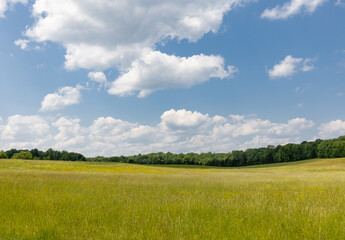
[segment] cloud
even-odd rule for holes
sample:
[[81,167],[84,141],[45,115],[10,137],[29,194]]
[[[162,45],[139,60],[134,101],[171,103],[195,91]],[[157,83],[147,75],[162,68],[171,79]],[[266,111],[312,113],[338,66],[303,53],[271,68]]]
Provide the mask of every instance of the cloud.
[[[151,48],[165,38],[187,39],[192,42],[199,40],[203,35],[209,32],[217,32],[225,13],[230,11],[232,7],[244,1],[215,0],[211,2],[207,0],[165,1],[152,1],[146,2],[134,0],[122,1],[118,0],[97,2],[93,1],[62,0],[58,2],[54,0],[37,0],[33,6],[33,15],[36,19],[36,23],[25,32],[28,37],[39,42],[51,41],[63,44],[67,50],[67,68],[88,68],[92,65],[83,65],[83,60],[68,63],[68,59],[82,58],[93,63],[99,61],[93,57],[99,53],[105,56],[100,60],[105,66],[122,62],[126,57],[140,53],[142,48]],[[91,50],[85,53],[85,49]],[[95,67],[101,67],[98,63]]]
[[90,80],[97,82],[101,84],[105,84],[107,81],[107,79],[104,73],[102,72],[89,72],[88,76]]
[[[132,123],[109,117],[97,118],[88,129],[88,148],[80,148],[81,151],[86,151],[93,155],[126,155],[138,153],[162,152],[206,152],[210,151],[221,152],[226,152],[244,147],[245,142],[248,147],[260,144],[254,139],[259,137],[263,139],[271,139],[270,144],[286,142],[296,142],[296,137],[314,125],[312,121],[300,118],[293,119],[285,123],[273,123],[267,120],[245,116],[232,116],[228,117],[216,116],[211,117],[207,114],[203,114],[199,112],[186,111],[185,109],[177,110],[172,109],[161,114],[161,122],[154,126],[141,125],[137,123]],[[268,141],[262,141],[263,147]],[[250,145],[250,141],[254,142]]]
[[176,110],[172,109],[165,112],[161,115],[161,121],[160,126],[167,131],[171,131],[175,132],[176,131],[180,133],[187,132],[197,132],[198,134],[207,132],[213,125],[222,123],[227,121],[225,118],[220,116],[209,117],[209,114],[202,114],[198,112],[194,111],[194,112],[183,109],[181,110]]
[[28,43],[31,41],[23,39],[19,39],[14,42],[16,46],[21,46],[19,47],[23,50],[26,50],[28,47]]
[[[213,78],[225,78],[234,71],[233,67],[228,68],[224,66],[224,59],[218,56],[206,56],[201,54],[189,57],[170,56],[157,51],[157,46],[166,41],[173,39],[181,40],[186,39],[190,42],[196,42],[209,32],[217,33],[225,14],[235,7],[243,5],[247,0],[211,0],[146,1],[130,0],[126,1],[116,0],[112,1],[42,0],[36,0],[32,8],[32,14],[35,19],[34,25],[28,27],[24,34],[29,40],[41,43],[49,41],[63,45],[66,49],[65,62],[66,69],[71,70],[82,68],[98,72],[113,68],[118,69],[121,74],[114,82],[108,93],[122,96],[131,94],[135,91],[140,91],[139,96],[143,97],[154,91],[170,88],[186,88]],[[164,74],[164,70],[170,71]],[[185,70],[186,74],[180,72]],[[180,80],[183,76],[184,82]],[[203,64],[199,68],[198,64]]]
[[345,121],[337,120],[333,121],[331,121],[327,123],[321,124],[318,128],[319,132],[319,136],[322,138],[335,138],[345,134]]
[[291,142],[291,139],[289,138],[275,138],[264,136],[255,136],[250,140],[241,145],[240,149],[245,150],[249,148],[259,148],[264,146],[273,145],[283,145]]
[[43,100],[41,104],[41,108],[40,111],[44,112],[49,111],[53,111],[58,110],[71,105],[77,104],[80,102],[81,98],[81,93],[82,87],[78,85],[79,86],[73,87],[64,87],[58,90],[58,92],[46,95]]
[[154,125],[147,125],[122,120],[111,117],[101,117],[95,120],[88,126],[82,126],[79,118],[62,117],[55,119],[44,119],[38,116],[21,116],[17,115],[9,117],[7,121],[0,123],[0,145],[5,149],[16,147],[47,149],[51,147],[60,150],[80,152],[88,156],[107,155],[128,155],[153,152],[172,152],[176,153],[185,152],[228,152],[235,149],[241,149],[253,147],[264,147],[268,144],[272,145],[293,142],[299,142],[304,131],[310,130],[314,125],[312,121],[301,118],[292,119],[284,123],[277,123],[261,119],[254,116],[232,115],[227,117],[221,116],[211,116],[195,111],[189,111],[184,109],[176,110],[172,109],[163,113],[160,118],[160,122]]
[[288,137],[292,137],[299,134],[303,130],[312,128],[314,125],[313,121],[307,120],[303,118],[297,118],[289,120],[287,123],[273,123],[268,120],[263,120],[259,118],[253,117],[242,116],[234,115],[236,116],[231,115],[229,119],[226,123],[222,125],[216,126],[213,130],[217,136],[228,136],[237,137],[246,136],[254,134],[263,133],[267,136],[272,137],[282,137],[286,138]]
[[162,124],[168,128],[168,129],[175,130],[181,129],[196,128],[200,127],[201,125],[206,123],[209,119],[209,115],[204,115],[200,113],[195,111],[196,112],[186,111],[185,109],[176,111],[172,108],[171,110],[164,112],[162,116],[161,115]]
[[[298,141],[301,133],[313,127],[314,123],[303,118],[292,119],[285,123],[273,123],[268,120],[264,120],[247,116],[226,117],[218,116],[211,116],[194,111],[194,112],[183,109],[177,110],[172,109],[161,114],[161,122],[154,126],[141,125],[137,123],[132,123],[109,117],[96,119],[89,129],[88,140],[93,142],[89,146],[96,149],[84,149],[94,155],[99,151],[106,155],[125,155],[139,153],[157,152],[161,151],[166,152],[206,152],[210,151],[219,152],[226,152],[236,149],[242,148],[244,145],[248,147],[265,146],[266,143],[273,144],[279,144]],[[253,141],[259,137],[267,140],[261,142]]]
[[106,76],[103,72],[99,71],[97,72],[89,72],[88,77],[91,81],[98,83],[99,87],[100,90],[103,86],[105,88],[109,86],[110,83],[107,81],[107,77]]
[[33,46],[35,47],[29,46],[30,41],[26,39],[19,39],[17,40],[13,43],[17,46],[18,46],[23,50],[39,50],[42,48],[39,46]]
[[31,147],[40,146],[50,140],[51,136],[50,130],[50,126],[48,121],[39,116],[29,116],[15,115],[9,117],[6,122],[2,125],[0,124],[0,140],[1,146],[7,147],[5,149],[14,148],[27,148]]
[[113,82],[108,92],[111,94],[123,96],[132,94],[136,91],[140,91],[138,97],[145,97],[153,92],[164,89],[179,88],[188,88],[207,81],[211,78],[218,78],[223,79],[232,76],[235,71],[236,73],[236,68],[228,65],[228,70],[224,70],[224,59],[219,56],[214,56],[196,55],[188,58],[172,56],[156,51],[150,51],[145,54],[139,59],[133,62],[130,68],[123,74]]
[[85,138],[87,137],[83,136],[88,132],[85,129],[80,126],[80,120],[78,119],[71,119],[63,117],[62,117],[57,120],[57,121],[52,123],[52,126],[58,128],[58,133],[54,138],[55,142],[56,142],[54,147],[59,149],[63,149],[69,147],[73,147],[79,145],[81,145],[85,143]]
[[262,13],[261,18],[267,18],[271,20],[284,19],[286,19],[293,16],[301,13],[305,13],[310,14],[312,13],[327,0],[290,0],[292,1],[286,3],[282,6],[277,5],[275,8],[271,9],[267,9]]
[[306,119],[304,118],[297,118],[289,120],[288,120],[287,124],[273,124],[271,129],[269,129],[269,132],[273,133],[274,135],[281,136],[286,136],[284,137],[290,136],[297,135],[303,130],[312,128],[314,126],[314,122]]
[[28,0],[0,0],[0,18],[4,18],[5,17],[5,13],[9,8],[13,8],[15,4],[19,3],[26,4],[27,4]]
[[295,58],[290,55],[286,56],[278,65],[277,63],[274,67],[268,71],[270,78],[274,79],[276,78],[289,77],[295,74],[299,71],[301,71],[305,72],[313,70],[314,66],[310,64],[313,60],[309,58],[304,59],[302,58]]

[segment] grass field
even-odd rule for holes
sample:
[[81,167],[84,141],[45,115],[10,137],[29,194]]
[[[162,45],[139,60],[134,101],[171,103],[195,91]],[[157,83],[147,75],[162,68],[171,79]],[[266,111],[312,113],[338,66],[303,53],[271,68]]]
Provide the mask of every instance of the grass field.
[[176,239],[345,239],[345,159],[318,159],[291,163],[277,164],[238,168],[219,168],[188,166],[145,166],[109,163],[0,160],[0,239]]

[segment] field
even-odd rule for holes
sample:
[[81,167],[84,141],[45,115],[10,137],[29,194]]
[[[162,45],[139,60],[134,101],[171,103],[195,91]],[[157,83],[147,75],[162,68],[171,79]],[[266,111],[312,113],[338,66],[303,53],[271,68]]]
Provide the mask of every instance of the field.
[[65,162],[41,161],[0,160],[0,239],[177,239],[345,239],[345,159],[316,159],[306,161],[238,168],[219,168],[188,166],[145,166],[111,163]]

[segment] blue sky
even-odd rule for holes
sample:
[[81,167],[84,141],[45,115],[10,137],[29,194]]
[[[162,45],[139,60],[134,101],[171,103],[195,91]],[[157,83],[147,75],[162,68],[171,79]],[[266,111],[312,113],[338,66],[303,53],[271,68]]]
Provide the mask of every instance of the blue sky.
[[81,152],[88,156],[131,154],[163,151],[180,152],[221,152],[321,138],[330,138],[345,134],[345,34],[345,5],[342,1],[318,0],[255,1],[229,0],[142,1],[130,0],[125,3],[116,0],[92,1],[63,0],[58,2],[51,0],[0,0],[0,149],[19,148],[62,149]]

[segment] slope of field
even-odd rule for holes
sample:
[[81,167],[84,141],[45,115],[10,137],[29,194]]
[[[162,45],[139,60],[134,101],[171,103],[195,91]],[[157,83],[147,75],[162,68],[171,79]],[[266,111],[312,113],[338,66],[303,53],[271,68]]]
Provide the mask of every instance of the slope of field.
[[193,166],[147,166],[111,163],[63,162],[40,161],[0,160],[0,239],[168,239],[328,239],[345,239],[345,159],[317,159],[298,162],[239,168],[217,168]]

